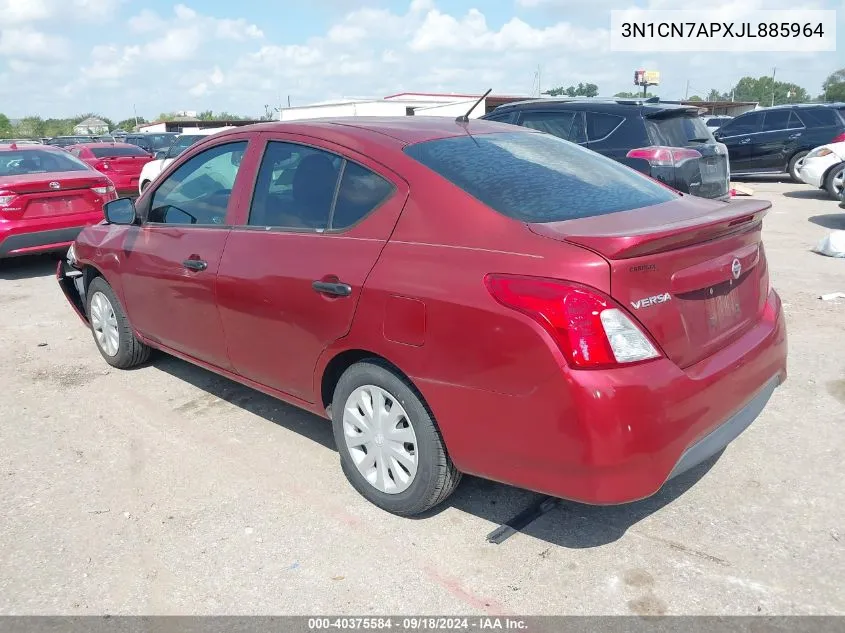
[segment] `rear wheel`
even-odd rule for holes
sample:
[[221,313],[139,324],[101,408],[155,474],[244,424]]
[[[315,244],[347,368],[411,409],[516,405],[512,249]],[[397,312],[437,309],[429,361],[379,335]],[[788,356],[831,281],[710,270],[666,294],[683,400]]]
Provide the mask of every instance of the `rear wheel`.
[[830,196],[835,200],[839,200],[845,184],[845,163],[842,163],[830,170],[825,177],[824,187]]
[[386,365],[375,360],[358,362],[343,373],[335,389],[332,404],[332,418],[334,435],[344,474],[356,490],[371,502],[389,512],[405,517],[420,514],[444,501],[455,489],[461,477],[446,452],[443,441],[432,417],[415,388]]
[[801,151],[794,155],[790,160],[788,164],[788,172],[792,180],[797,183],[801,183],[803,182],[798,174],[798,170],[801,166],[805,157],[808,153],[808,151]]
[[150,355],[150,348],[137,339],[113,290],[103,278],[97,276],[89,285],[87,292],[87,314],[96,345],[104,359],[113,367],[124,369],[136,366],[146,361]]

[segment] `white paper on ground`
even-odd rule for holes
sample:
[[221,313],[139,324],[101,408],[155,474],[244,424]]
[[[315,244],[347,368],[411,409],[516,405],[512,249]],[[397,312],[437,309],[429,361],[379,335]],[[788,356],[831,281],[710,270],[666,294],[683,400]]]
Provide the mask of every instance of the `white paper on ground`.
[[831,232],[822,239],[813,250],[817,253],[832,257],[845,258],[845,229]]

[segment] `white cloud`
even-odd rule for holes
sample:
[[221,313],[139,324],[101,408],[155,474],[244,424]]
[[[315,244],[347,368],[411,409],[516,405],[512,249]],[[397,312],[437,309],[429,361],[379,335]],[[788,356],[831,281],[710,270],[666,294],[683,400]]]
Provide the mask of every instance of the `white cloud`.
[[7,56],[13,59],[20,59],[43,60],[60,59],[68,53],[69,45],[66,39],[60,36],[51,35],[25,27],[17,27],[0,31],[0,56]]
[[33,22],[70,18],[87,22],[98,21],[112,17],[121,0],[0,0],[0,27],[5,27]]

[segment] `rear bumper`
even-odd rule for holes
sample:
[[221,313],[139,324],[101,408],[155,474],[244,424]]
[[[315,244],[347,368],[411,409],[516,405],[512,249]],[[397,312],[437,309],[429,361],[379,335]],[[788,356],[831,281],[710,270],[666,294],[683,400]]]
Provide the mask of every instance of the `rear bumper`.
[[134,194],[139,190],[139,175],[128,175],[124,174],[118,175],[109,172],[108,176],[118,193],[121,194],[129,193]]
[[757,418],[777,385],[786,380],[787,342],[786,329],[779,297],[771,292],[763,320],[734,343],[684,371],[666,358],[632,367],[603,371],[569,371],[539,384],[531,396],[510,396],[423,381],[418,385],[438,418],[451,458],[461,471],[563,498],[598,505],[627,503],[651,496],[669,480],[722,450]]
[[96,213],[86,214],[55,218],[37,218],[30,220],[0,221],[0,257],[10,257],[35,253],[61,250],[68,247],[84,227],[102,221],[102,213]]

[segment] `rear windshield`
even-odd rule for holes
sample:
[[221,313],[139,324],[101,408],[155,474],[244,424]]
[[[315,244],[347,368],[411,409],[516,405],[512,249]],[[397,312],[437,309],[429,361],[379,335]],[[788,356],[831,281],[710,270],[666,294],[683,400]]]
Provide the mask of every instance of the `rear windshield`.
[[127,147],[104,147],[90,148],[96,158],[136,156],[142,157],[150,155],[139,147],[134,145]]
[[645,122],[652,144],[676,147],[685,147],[691,143],[712,142],[712,134],[699,116],[691,114],[689,115],[679,115],[664,117],[646,118]]
[[0,151],[0,177],[44,173],[72,171],[85,171],[89,169],[87,165],[69,153],[62,151],[25,150],[21,151]]
[[597,153],[551,135],[536,133],[518,133],[508,132],[434,140],[408,146],[404,150],[407,154],[491,208],[509,217],[526,222],[554,222],[600,215],[656,205],[675,199],[676,194],[639,173]]

